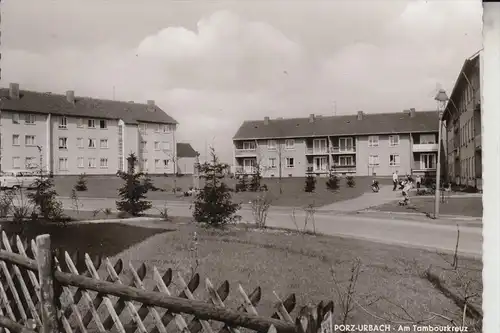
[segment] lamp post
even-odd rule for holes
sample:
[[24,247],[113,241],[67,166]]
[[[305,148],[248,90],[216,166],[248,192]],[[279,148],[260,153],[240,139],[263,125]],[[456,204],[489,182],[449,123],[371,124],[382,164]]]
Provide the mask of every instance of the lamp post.
[[435,202],[435,206],[434,217],[436,220],[439,216],[440,192],[441,165],[441,150],[442,128],[442,117],[446,104],[448,100],[448,97],[444,89],[440,89],[435,98],[436,102],[437,101],[439,121],[438,138],[438,150],[436,168],[436,179]]

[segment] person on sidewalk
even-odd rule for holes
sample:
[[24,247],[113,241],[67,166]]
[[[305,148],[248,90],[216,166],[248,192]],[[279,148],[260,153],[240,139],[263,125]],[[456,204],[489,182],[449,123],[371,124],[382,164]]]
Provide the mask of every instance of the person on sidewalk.
[[408,205],[410,201],[409,195],[410,191],[413,187],[413,179],[409,176],[408,175],[402,192],[402,193],[404,200],[402,201],[402,205]]
[[420,189],[421,183],[421,176],[419,175],[417,175],[416,179],[416,183],[417,191]]
[[398,184],[398,175],[397,171],[394,171],[393,176],[392,174],[393,184],[393,191],[396,191]]

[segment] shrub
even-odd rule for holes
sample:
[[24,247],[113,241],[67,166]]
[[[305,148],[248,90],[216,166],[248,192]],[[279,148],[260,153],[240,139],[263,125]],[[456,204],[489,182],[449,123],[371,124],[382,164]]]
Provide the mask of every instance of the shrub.
[[86,174],[84,173],[82,174],[80,174],[76,184],[75,183],[74,189],[77,191],[88,191],[87,182]]
[[261,181],[262,177],[260,171],[260,166],[256,167],[256,172],[252,177],[250,183],[248,187],[249,191],[256,192],[260,191],[261,189]]
[[33,206],[33,218],[42,217],[44,221],[62,221],[63,213],[62,203],[57,200],[57,192],[55,191],[52,178],[44,176],[40,171],[40,175],[36,178],[33,186],[35,190],[27,194],[27,196]]
[[235,187],[235,191],[238,192],[243,192],[247,191],[248,187],[248,176],[247,174],[243,174],[239,176],[238,181]]
[[0,218],[5,217],[7,217],[9,213],[10,213],[13,206],[13,201],[14,195],[13,191],[1,191],[0,196]]
[[200,173],[204,174],[206,179],[204,187],[196,194],[195,205],[193,215],[195,221],[207,224],[214,227],[223,226],[229,223],[234,222],[240,218],[236,213],[241,206],[232,202],[231,193],[229,188],[222,180],[230,165],[220,162],[212,147],[211,152],[212,161],[204,163],[198,166]]
[[256,198],[251,201],[251,207],[253,216],[256,224],[258,228],[265,228],[266,226],[268,212],[272,202],[271,196],[267,193],[262,193]]
[[338,176],[332,173],[329,176],[329,178],[326,183],[326,186],[328,190],[333,191],[337,191],[339,188],[339,180]]
[[[120,172],[119,176],[124,180],[123,186],[119,189],[120,201],[116,201],[116,206],[119,211],[128,213],[133,216],[137,216],[152,207],[152,203],[146,200],[146,195],[150,187],[147,178],[145,180],[145,174],[140,172],[136,173],[135,170],[135,166],[137,162],[137,157],[132,153],[128,156],[127,160],[130,166],[128,172]],[[140,181],[144,179],[144,181]]]
[[353,176],[347,176],[346,179],[347,186],[351,188],[355,187],[356,183],[355,184],[355,180]]
[[305,181],[305,186],[304,191],[308,193],[311,193],[315,191],[316,182],[316,178],[311,174],[308,174]]

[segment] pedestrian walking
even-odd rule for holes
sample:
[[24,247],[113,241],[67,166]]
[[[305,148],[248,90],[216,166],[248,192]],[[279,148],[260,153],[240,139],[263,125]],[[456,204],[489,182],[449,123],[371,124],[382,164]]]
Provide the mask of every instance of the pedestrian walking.
[[417,175],[416,180],[416,184],[417,190],[420,189],[421,183],[422,179],[421,181],[421,176],[419,175]]
[[392,174],[393,184],[393,191],[396,191],[398,184],[398,175],[397,171],[394,171],[393,176]]

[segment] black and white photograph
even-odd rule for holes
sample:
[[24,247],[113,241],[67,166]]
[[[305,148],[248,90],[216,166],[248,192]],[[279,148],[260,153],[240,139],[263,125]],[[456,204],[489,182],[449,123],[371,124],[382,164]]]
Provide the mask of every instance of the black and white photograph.
[[[494,91],[485,80],[488,60],[487,31],[494,31],[480,0],[260,0],[161,0],[4,0],[1,4],[0,151],[0,332],[59,333],[249,333],[420,332],[500,332],[500,327],[482,325],[485,312],[492,318],[499,312],[484,309],[483,188],[498,186],[498,167],[487,166],[496,179],[485,177],[485,152],[496,149],[485,134],[499,136],[484,115],[483,91]],[[498,198],[491,197],[489,205],[498,210]]]

